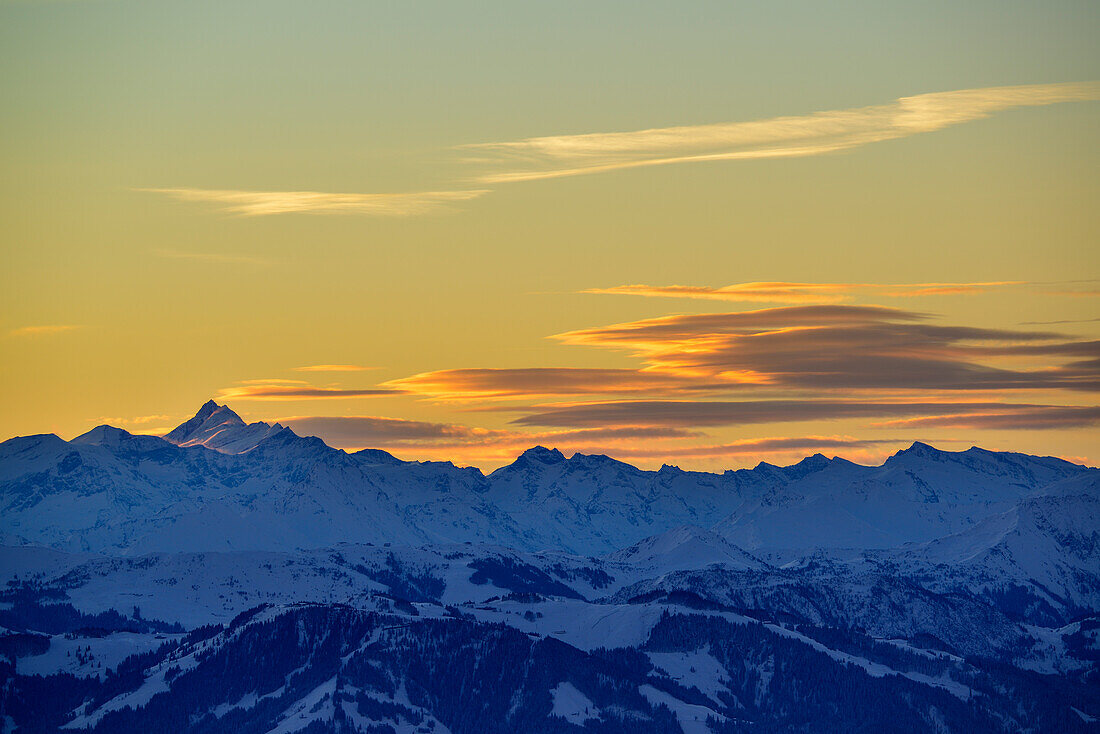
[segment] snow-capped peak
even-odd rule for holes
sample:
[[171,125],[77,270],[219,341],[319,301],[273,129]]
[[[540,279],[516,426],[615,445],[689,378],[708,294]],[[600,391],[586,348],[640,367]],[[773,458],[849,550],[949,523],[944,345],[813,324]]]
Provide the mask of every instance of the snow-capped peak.
[[894,458],[905,456],[928,458],[933,457],[940,456],[946,453],[928,444],[919,441],[915,441],[909,448],[901,450],[894,454]]
[[228,454],[239,454],[251,450],[262,441],[285,430],[279,423],[273,425],[263,422],[248,424],[228,407],[209,399],[193,417],[168,433],[164,439],[181,447],[203,446]]
[[166,440],[181,445],[194,439],[198,434],[208,432],[216,426],[244,425],[244,421],[234,412],[226,406],[217,404],[214,400],[210,400],[203,404],[194,416],[174,429],[165,436]]
[[551,449],[541,446],[536,446],[526,450],[511,464],[501,468],[496,471],[512,471],[526,469],[531,467],[561,464],[567,461],[566,457],[557,449]]

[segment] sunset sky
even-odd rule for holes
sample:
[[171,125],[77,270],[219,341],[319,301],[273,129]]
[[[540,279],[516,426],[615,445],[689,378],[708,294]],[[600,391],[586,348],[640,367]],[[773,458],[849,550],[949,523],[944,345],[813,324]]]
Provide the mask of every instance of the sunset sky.
[[1100,5],[1094,2],[562,3],[0,0],[0,243],[0,438],[52,431],[68,439],[104,422],[142,433],[164,433],[212,397],[250,420],[280,421],[341,448],[381,447],[404,459],[446,459],[491,469],[533,444],[613,456],[650,469],[665,463],[710,470],[792,461],[816,452],[873,463],[918,439],[948,450],[979,446],[1100,462]]

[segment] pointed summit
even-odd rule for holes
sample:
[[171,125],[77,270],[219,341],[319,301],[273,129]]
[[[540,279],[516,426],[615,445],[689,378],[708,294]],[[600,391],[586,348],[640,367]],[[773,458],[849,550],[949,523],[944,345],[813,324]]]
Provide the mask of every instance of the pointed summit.
[[500,472],[509,473],[534,469],[538,469],[564,463],[568,460],[558,449],[548,449],[542,446],[535,446],[524,451],[511,464],[498,468],[493,474]]
[[204,446],[227,454],[239,454],[254,448],[260,441],[286,430],[279,424],[272,425],[262,422],[247,424],[231,409],[210,399],[205,403],[193,417],[168,433],[164,439],[181,447]]
[[166,435],[165,439],[178,445],[189,444],[198,434],[205,433],[215,426],[222,425],[244,425],[244,421],[234,412],[226,406],[220,405],[213,400],[207,400],[194,416],[174,429]]

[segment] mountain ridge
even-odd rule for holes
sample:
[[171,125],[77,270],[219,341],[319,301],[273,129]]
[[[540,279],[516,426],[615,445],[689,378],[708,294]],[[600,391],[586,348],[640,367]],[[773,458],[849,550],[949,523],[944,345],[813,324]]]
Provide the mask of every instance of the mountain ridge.
[[[1059,459],[973,449],[949,453],[918,442],[875,467],[815,454],[784,468],[762,462],[755,468],[712,473],[664,467],[654,472],[602,455],[576,453],[567,458],[560,450],[537,445],[521,453],[513,462],[490,473],[445,462],[407,462],[374,448],[349,453],[275,423],[246,423],[227,407],[210,400],[193,416],[164,437],[140,435],[102,425],[67,442],[50,434],[0,442],[0,506],[4,538],[65,549],[132,553],[159,550],[287,550],[349,541],[418,543],[491,542],[527,550],[556,549],[588,554],[608,553],[683,524],[706,528],[748,552],[817,547],[887,548],[961,532],[985,518],[1008,511],[1024,497],[1055,481],[1098,471]],[[199,530],[216,527],[217,547]]]

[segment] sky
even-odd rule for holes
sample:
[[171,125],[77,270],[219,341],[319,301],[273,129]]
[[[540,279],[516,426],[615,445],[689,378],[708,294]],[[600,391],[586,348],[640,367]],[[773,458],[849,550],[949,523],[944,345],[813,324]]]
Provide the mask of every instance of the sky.
[[441,460],[493,469],[534,444],[608,455],[642,466],[713,470],[793,461],[816,452],[874,463],[919,439],[950,451],[976,446],[1100,462],[1100,45],[1100,5],[1090,2],[593,3],[0,0],[0,439],[49,431],[68,439],[104,422],[142,433],[164,433],[212,397],[250,420],[278,421],[341,448],[381,447],[404,459]]

